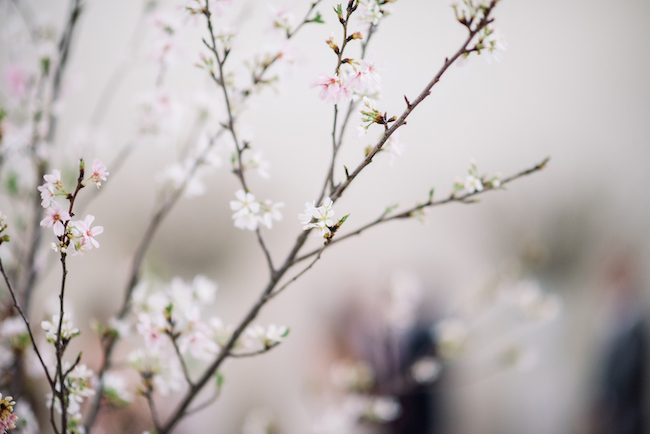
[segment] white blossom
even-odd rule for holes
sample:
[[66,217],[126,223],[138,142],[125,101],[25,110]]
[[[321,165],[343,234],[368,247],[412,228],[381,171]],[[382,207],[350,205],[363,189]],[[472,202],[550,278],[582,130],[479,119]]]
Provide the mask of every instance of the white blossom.
[[327,239],[331,234],[330,228],[334,225],[332,218],[335,213],[332,209],[333,201],[327,196],[320,207],[315,207],[315,201],[305,204],[306,207],[305,214],[300,214],[298,217],[303,225],[303,230],[316,229],[316,235]]
[[235,194],[238,200],[230,202],[230,207],[232,211],[235,211],[232,216],[236,228],[243,229],[247,229],[252,231],[256,230],[259,224],[259,220],[257,214],[260,209],[260,203],[256,201],[254,195],[249,192],[245,192],[244,190],[238,190]]
[[[46,338],[49,343],[54,344],[57,339],[60,315],[56,314],[52,316],[52,321],[42,321],[41,326],[46,333]],[[64,313],[61,328],[61,339],[70,339],[80,334],[79,330],[73,327],[71,318],[69,313]]]

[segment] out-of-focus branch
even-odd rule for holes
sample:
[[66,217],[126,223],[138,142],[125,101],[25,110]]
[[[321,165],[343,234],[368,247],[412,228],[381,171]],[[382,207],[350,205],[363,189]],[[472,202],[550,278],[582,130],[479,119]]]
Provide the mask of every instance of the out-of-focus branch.
[[[71,43],[82,11],[81,0],[71,0],[71,8],[67,23],[58,45],[59,60],[54,75],[52,86],[52,92],[48,111],[42,106],[40,113],[49,112],[49,124],[45,139],[47,144],[52,145],[56,132],[58,117],[52,108],[60,96],[62,81],[68,62]],[[38,195],[35,195],[33,205],[33,218],[31,224],[33,234],[25,263],[25,267],[28,276],[21,292],[23,306],[26,312],[29,312],[31,297],[38,272],[35,266],[35,260],[41,240],[41,230],[39,224],[43,216],[43,212]],[[32,143],[33,156],[37,169],[36,184],[40,183],[49,169],[49,163],[38,156],[35,149],[36,143]]]

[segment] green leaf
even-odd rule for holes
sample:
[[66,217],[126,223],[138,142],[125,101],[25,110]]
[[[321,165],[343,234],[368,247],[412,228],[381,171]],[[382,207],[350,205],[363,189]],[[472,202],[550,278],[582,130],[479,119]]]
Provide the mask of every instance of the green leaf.
[[345,222],[350,215],[351,214],[346,214],[348,215],[343,216],[339,221],[337,225],[340,226]]
[[341,17],[343,16],[342,5],[340,4],[338,4],[334,9],[338,16]]
[[321,14],[317,10],[316,15],[311,21],[311,22],[320,23],[324,24],[324,20],[323,22]]
[[215,374],[216,380],[217,391],[218,389],[219,391],[222,387],[224,383],[224,376],[220,373],[222,372],[218,372]]
[[398,208],[399,204],[396,203],[396,204],[391,205],[386,208],[385,213],[385,214],[389,214],[390,213],[396,209]]
[[434,192],[434,188],[431,188],[429,192],[429,201],[432,201],[433,200]]

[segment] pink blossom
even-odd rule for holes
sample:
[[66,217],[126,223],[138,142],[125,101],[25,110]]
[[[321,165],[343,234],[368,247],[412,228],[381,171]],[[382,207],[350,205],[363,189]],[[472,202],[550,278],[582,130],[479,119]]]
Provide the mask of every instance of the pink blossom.
[[109,172],[106,171],[106,167],[99,159],[95,159],[92,165],[93,173],[89,180],[96,184],[97,188],[101,188],[101,181],[106,181]]
[[373,83],[380,84],[381,78],[377,71],[385,69],[379,65],[375,64],[375,61],[369,60],[364,59],[360,61],[360,67],[361,79],[364,84],[369,85]]
[[62,210],[60,206],[57,202],[52,202],[50,207],[46,211],[46,217],[40,222],[40,226],[45,227],[53,227],[54,233],[57,237],[63,236],[65,232],[64,222],[71,220],[68,212]]
[[63,184],[61,178],[61,172],[58,170],[54,170],[53,169],[52,174],[47,174],[43,176],[44,180],[49,184],[51,184],[54,189],[63,191]]
[[29,81],[29,75],[27,71],[19,65],[14,64],[8,66],[5,71],[5,81],[6,85],[10,92],[12,96],[19,98],[23,97],[27,89]]
[[94,221],[95,217],[91,215],[87,215],[83,221],[78,221],[74,222],[74,228],[80,233],[84,240],[84,245],[86,241],[91,243],[94,248],[99,248],[99,244],[94,237],[104,232],[103,226],[96,226],[92,228],[91,227],[92,222]]
[[326,102],[332,102],[337,105],[341,101],[345,102],[350,100],[352,96],[352,92],[348,83],[342,83],[340,76],[337,74],[333,75],[325,74],[321,74],[317,79],[310,84],[311,88],[319,86],[322,88],[318,97]]
[[166,342],[164,318],[161,315],[155,316],[145,313],[138,313],[138,322],[136,326],[138,333],[144,337],[147,348],[154,349],[158,349]]
[[41,199],[42,199],[41,206],[44,208],[49,208],[50,204],[54,198],[54,189],[51,183],[47,183],[43,185],[36,188],[40,191]]
[[219,348],[217,344],[207,336],[205,332],[207,328],[205,326],[191,331],[188,335],[183,335],[179,340],[179,350],[183,353],[189,352],[194,358],[204,360],[211,360],[218,351]]

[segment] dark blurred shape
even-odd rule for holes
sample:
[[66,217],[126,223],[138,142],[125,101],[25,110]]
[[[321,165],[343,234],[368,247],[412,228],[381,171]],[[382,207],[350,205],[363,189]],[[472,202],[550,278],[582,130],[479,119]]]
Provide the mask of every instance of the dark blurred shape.
[[[438,384],[425,384],[413,386],[399,395],[399,399],[402,409],[401,416],[390,425],[391,434],[433,434],[439,432],[441,414],[440,409],[439,396],[434,390]],[[403,339],[403,346],[401,350],[401,376],[407,376],[412,366],[420,359],[427,356],[435,356],[435,343],[430,332],[431,326],[413,327]]]
[[648,341],[647,315],[634,278],[634,260],[627,254],[615,260],[610,267],[610,282],[609,289],[613,298],[613,311],[612,332],[605,346],[600,374],[600,382],[594,417],[594,433],[613,434],[639,434],[646,433],[648,427],[646,410],[647,396]]

